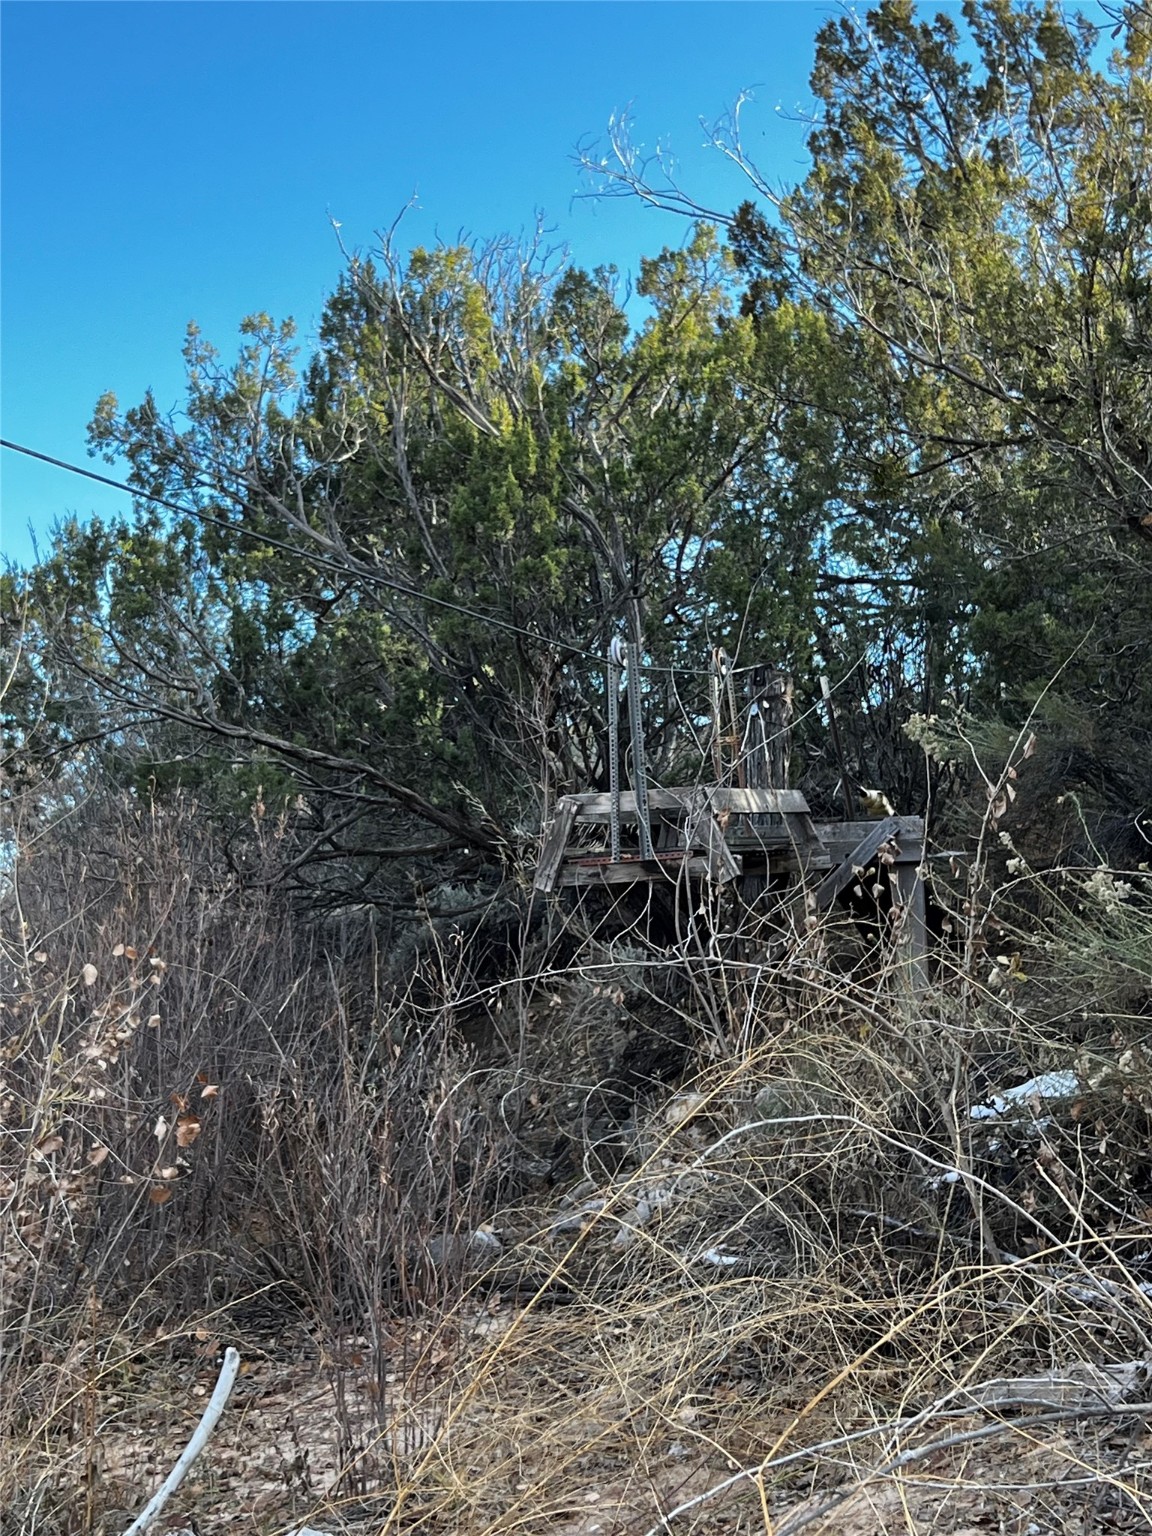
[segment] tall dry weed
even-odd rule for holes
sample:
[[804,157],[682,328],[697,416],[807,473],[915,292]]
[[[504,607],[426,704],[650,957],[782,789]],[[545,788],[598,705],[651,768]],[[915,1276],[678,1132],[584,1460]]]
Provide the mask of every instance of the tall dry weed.
[[[15,984],[4,1032],[5,1307],[6,1475],[28,1531],[95,1532],[112,1496],[97,1453],[111,1392],[129,1396],[142,1371],[173,1373],[180,1348],[213,1349],[274,1319],[330,1378],[340,1474],[291,1506],[362,1531],[630,1533],[665,1531],[955,1531],[993,1516],[1004,1530],[1082,1532],[1149,1519],[1146,1379],[1152,1355],[1148,1051],[1143,963],[1152,926],[1140,870],[1068,870],[1064,887],[1012,860],[1007,767],[991,773],[978,852],[939,883],[955,927],[926,987],[913,983],[898,904],[862,940],[847,913],[816,919],[793,900],[780,906],[771,943],[717,896],[706,934],[654,946],[638,926],[609,939],[573,921],[566,942],[527,940],[518,964],[483,984],[459,946],[430,941],[409,988],[381,934],[361,914],[315,922],[264,887],[239,890],[189,805],[105,812],[88,850],[47,844],[26,852],[12,900],[7,954]],[[469,1236],[494,1227],[504,1245],[490,1263],[469,1260]]]

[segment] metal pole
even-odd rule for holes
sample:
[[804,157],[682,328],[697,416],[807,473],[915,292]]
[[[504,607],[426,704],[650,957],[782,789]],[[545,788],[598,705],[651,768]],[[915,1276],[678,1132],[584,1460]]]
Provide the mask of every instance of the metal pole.
[[[712,685],[713,714],[716,734],[714,757],[717,783],[728,776],[723,761],[722,747],[727,744],[731,750],[731,760],[737,784],[742,788],[746,786],[739,711],[737,706],[734,677],[730,661],[723,649],[717,646],[712,653],[713,672]],[[727,735],[722,728],[724,703],[727,703],[728,721]]]
[[620,797],[621,790],[619,744],[619,700],[621,676],[624,667],[625,653],[622,641],[617,636],[610,643],[607,669],[610,791],[610,832],[611,858],[614,863],[619,862],[621,854],[620,822],[621,818]]
[[643,860],[652,860],[654,856],[651,834],[643,721],[641,680],[641,662],[642,642],[638,601],[634,595],[628,605],[629,635],[627,649],[627,670],[626,681],[633,760],[633,786],[636,799],[640,853]]
[[626,682],[633,761],[633,785],[637,807],[639,840],[641,857],[647,861],[654,858],[651,833],[640,678],[640,651],[638,646],[631,642],[627,646],[627,669]]
[[840,773],[841,795],[846,820],[852,819],[856,806],[857,796],[848,778],[843,748],[839,732],[837,717],[832,695],[832,690],[826,675],[820,675],[820,686],[827,713],[834,752]]
[[722,683],[727,663],[727,658],[723,650],[717,646],[712,653],[712,670],[710,678],[711,725],[711,747],[714,775],[717,784],[723,783],[725,775],[722,740],[723,734],[722,693]]

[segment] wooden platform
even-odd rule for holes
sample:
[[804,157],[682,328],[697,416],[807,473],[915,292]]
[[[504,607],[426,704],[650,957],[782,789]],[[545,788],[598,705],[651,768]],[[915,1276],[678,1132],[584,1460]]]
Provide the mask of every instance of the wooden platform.
[[[593,793],[562,797],[544,841],[534,883],[536,889],[549,893],[558,886],[612,885],[646,881],[709,878],[723,884],[742,875],[746,858],[767,860],[773,852],[790,853],[806,861],[825,858],[802,795],[795,791],[688,786],[648,790],[654,858],[643,858],[637,848],[623,849],[615,861],[602,843],[613,812],[610,794]],[[634,792],[622,791],[618,802],[622,828],[637,825],[637,798]]]
[[[769,877],[786,874],[806,883],[820,877],[807,900],[816,912],[825,911],[869,866],[878,863],[888,871],[895,941],[905,954],[908,978],[915,990],[927,984],[927,930],[922,866],[925,858],[925,822],[918,816],[892,816],[876,820],[813,823],[805,797],[799,791],[711,786],[688,786],[649,790],[648,799],[654,856],[646,858],[622,836],[620,857],[613,860],[607,844],[612,807],[610,794],[592,793],[562,797],[545,836],[534,880],[535,888],[545,894],[564,887],[587,888],[676,881],[745,882],[748,889],[758,891]],[[637,795],[620,792],[619,813],[622,833],[637,826]]]
[[[624,884],[636,881],[710,877],[722,883],[753,873],[828,871],[817,891],[818,904],[827,906],[851,879],[853,866],[868,862],[884,844],[892,844],[885,861],[898,868],[919,866],[923,859],[924,823],[919,817],[891,817],[881,821],[813,823],[805,797],[795,790],[686,786],[648,791],[655,857],[642,859],[637,847],[622,847],[620,859],[612,860],[604,833],[611,819],[611,796],[600,792],[562,797],[545,837],[533,884],[544,893],[566,885]],[[634,792],[620,793],[621,827],[636,826],[637,806]]]

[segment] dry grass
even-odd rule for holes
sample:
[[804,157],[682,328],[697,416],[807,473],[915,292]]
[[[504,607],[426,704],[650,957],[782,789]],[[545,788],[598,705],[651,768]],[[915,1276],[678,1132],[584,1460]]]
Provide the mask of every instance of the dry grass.
[[[231,1408],[183,1495],[204,1530],[282,1531],[306,1521],[325,1530],[587,1536],[738,1532],[1088,1533],[1147,1529],[1152,1511],[1143,1362],[1152,1359],[1147,1065],[1139,988],[1099,963],[1087,890],[1065,945],[1037,901],[1006,903],[990,859],[969,878],[957,971],[918,996],[908,988],[898,931],[853,974],[835,924],[801,925],[785,954],[755,963],[739,934],[708,952],[591,943],[559,971],[529,944],[518,972],[479,992],[448,950],[406,998],[369,926],[311,924],[264,891],[238,890],[187,806],[160,813],[104,812],[88,838],[27,849],[11,901],[3,1052],[4,1306],[0,1529],[22,1536],[86,1536],[123,1530],[187,1438],[226,1342],[250,1361]],[[1051,1070],[1074,1074],[1069,1092],[1025,1096],[983,1119],[970,1114],[988,1092]],[[436,1240],[489,1224],[504,1235],[497,1257],[435,1263]],[[1135,891],[1122,912],[1138,956],[1152,924]],[[559,1128],[570,1151],[561,1182],[548,1183],[547,1145]],[[638,1039],[668,1046],[644,1078]]]

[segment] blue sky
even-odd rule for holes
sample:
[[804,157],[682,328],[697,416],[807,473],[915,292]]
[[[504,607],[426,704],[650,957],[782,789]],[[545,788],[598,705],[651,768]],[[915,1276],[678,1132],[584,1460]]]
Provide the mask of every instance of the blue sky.
[[[3,35],[3,436],[89,467],[84,432],[99,393],[112,388],[127,406],[153,388],[162,408],[180,403],[182,335],[190,319],[229,356],[241,317],[258,310],[296,318],[306,347],[342,265],[330,217],[349,246],[366,251],[414,193],[419,205],[403,221],[404,243],[529,228],[538,209],[578,262],[636,268],[639,257],[685,237],[683,223],[630,202],[582,200],[572,153],[578,141],[601,135],[611,113],[631,107],[638,139],[669,144],[692,191],[719,207],[735,206],[743,185],[721,157],[703,149],[699,118],[715,119],[749,86],[756,90],[744,127],[760,163],[776,180],[793,181],[803,170],[803,129],[789,117],[805,106],[815,31],[835,6],[803,0],[697,3],[315,3],[53,3],[49,0],[5,0],[0,13]],[[0,457],[3,552],[21,563],[31,558],[30,524],[43,535],[61,516],[120,511],[127,498],[6,452]]]

